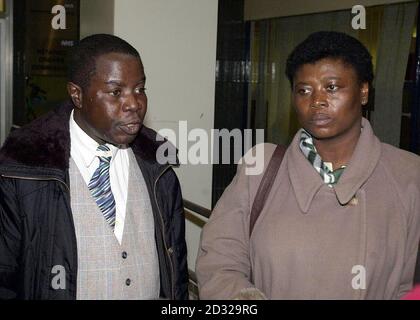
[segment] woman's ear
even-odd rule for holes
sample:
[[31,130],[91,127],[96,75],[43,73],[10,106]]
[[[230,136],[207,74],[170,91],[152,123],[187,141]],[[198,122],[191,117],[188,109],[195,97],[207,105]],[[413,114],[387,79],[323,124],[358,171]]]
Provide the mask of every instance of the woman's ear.
[[80,87],[72,82],[68,82],[67,85],[67,91],[75,107],[80,109],[82,106],[82,91]]
[[369,86],[368,82],[363,82],[360,89],[361,97],[361,103],[363,106],[367,104],[368,103],[369,93]]

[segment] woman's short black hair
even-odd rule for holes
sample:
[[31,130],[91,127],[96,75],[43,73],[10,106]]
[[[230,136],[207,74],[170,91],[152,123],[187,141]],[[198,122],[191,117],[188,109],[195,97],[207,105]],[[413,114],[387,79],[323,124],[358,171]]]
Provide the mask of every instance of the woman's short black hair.
[[293,87],[293,79],[298,69],[304,64],[313,63],[325,58],[336,58],[353,67],[356,72],[359,82],[363,83],[367,82],[370,87],[373,79],[373,72],[372,57],[364,45],[358,40],[344,33],[328,31],[322,31],[311,34],[292,51],[287,60],[286,65],[286,75]]
[[102,55],[114,52],[130,55],[140,59],[140,56],[137,50],[126,41],[116,36],[107,34],[94,34],[83,39],[70,50],[68,65],[68,80],[80,86],[81,88],[86,89],[89,85],[91,76],[94,74],[96,66],[96,59]]

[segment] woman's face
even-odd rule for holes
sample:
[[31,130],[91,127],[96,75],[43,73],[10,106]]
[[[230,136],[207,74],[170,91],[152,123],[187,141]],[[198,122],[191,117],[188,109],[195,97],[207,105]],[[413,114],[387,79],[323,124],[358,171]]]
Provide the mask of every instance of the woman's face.
[[361,125],[362,111],[362,105],[367,103],[369,87],[367,83],[360,84],[356,72],[352,66],[344,63],[339,59],[325,58],[314,63],[302,65],[296,72],[293,82],[293,87],[292,100],[297,113],[298,119],[302,127],[306,130],[317,140],[339,140],[346,141],[353,135],[359,137]]

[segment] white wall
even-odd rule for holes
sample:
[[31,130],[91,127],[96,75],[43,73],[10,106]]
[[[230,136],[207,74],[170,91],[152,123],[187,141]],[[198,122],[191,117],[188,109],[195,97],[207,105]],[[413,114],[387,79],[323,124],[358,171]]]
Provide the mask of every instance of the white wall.
[[319,0],[315,1],[311,0],[298,0],[288,1],[278,0],[245,0],[244,7],[244,14],[245,20],[254,20],[278,17],[298,15],[321,12],[350,9],[355,5],[360,4],[358,5],[370,6],[402,2],[409,2],[414,0],[342,0],[338,1],[324,0]]
[[[188,128],[203,128],[207,130],[213,128],[214,120],[215,65],[216,59],[217,17],[217,0],[115,0],[114,29],[114,34],[126,40],[138,50],[142,58],[147,79],[146,86],[149,100],[146,124],[154,129],[171,128],[178,132],[178,120],[188,120]],[[184,198],[209,209],[211,204],[212,169],[211,165],[185,165],[176,170],[181,183]],[[188,260],[190,268],[194,270],[197,246],[201,229],[187,220],[187,240],[189,252]]]
[[114,0],[80,0],[80,37],[81,39],[89,35],[97,33],[102,33],[113,34],[114,30]]

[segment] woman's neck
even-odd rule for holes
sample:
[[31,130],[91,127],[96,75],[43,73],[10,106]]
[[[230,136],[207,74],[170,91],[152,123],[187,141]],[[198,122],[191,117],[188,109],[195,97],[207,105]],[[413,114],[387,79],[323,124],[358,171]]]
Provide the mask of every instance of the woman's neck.
[[354,134],[349,134],[338,137],[331,139],[319,139],[313,138],[313,141],[318,153],[324,162],[331,162],[334,170],[342,166],[347,164],[352,156],[357,143],[360,136],[360,129],[358,132],[354,132]]

